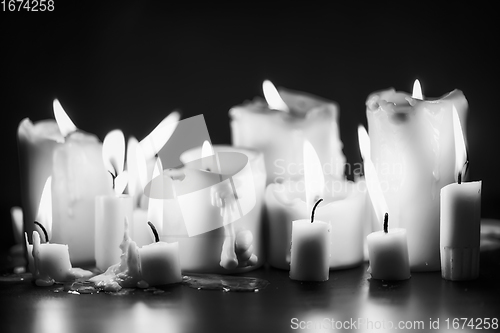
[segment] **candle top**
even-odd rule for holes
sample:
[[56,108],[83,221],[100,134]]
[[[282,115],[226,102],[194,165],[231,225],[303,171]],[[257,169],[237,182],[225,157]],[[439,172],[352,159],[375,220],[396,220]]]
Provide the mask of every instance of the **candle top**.
[[[338,105],[334,102],[308,93],[295,91],[287,89],[281,88],[278,90],[281,98],[289,108],[289,112],[285,112],[278,110],[269,107],[268,103],[261,97],[257,97],[251,101],[246,101],[242,106],[255,113],[264,114],[269,114],[287,121],[295,121],[313,118],[332,118],[336,120],[338,119]],[[235,106],[230,112],[231,117],[235,117],[238,112],[239,108]]]
[[[408,113],[414,111],[415,107],[422,105],[429,105],[436,104],[447,101],[459,101],[462,103],[467,103],[462,91],[456,89],[438,98],[427,98],[425,99],[413,98],[409,93],[397,91],[393,88],[375,92],[369,95],[366,102],[367,110],[374,112],[380,110],[392,113]],[[435,112],[440,111],[432,109],[431,111]]]
[[50,119],[38,121],[39,122],[34,123],[28,118],[24,118],[20,123],[18,129],[18,135],[22,135],[30,140],[33,140],[37,138],[50,140],[58,142],[64,142],[64,139],[55,120]]

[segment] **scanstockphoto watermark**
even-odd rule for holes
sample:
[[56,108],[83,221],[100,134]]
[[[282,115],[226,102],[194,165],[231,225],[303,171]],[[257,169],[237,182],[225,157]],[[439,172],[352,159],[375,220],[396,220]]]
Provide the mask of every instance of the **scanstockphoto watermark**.
[[329,331],[330,330],[379,330],[383,331],[392,330],[424,330],[429,328],[424,320],[407,320],[398,321],[382,319],[366,318],[351,318],[344,320],[338,320],[338,319],[326,317],[322,319],[310,320],[301,320],[298,318],[292,318],[290,322],[290,328],[297,331],[306,330],[316,331],[321,330]]

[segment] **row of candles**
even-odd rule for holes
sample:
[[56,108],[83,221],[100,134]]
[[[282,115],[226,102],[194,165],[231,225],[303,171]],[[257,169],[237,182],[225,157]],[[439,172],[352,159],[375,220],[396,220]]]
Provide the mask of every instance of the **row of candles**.
[[[131,138],[126,148],[124,134],[118,130],[110,132],[101,144],[95,136],[77,129],[57,101],[53,103],[56,121],[43,121],[34,125],[27,118],[19,125],[19,145],[26,240],[31,267],[40,284],[72,277],[77,273],[68,274],[68,267],[95,262],[97,268],[114,276],[128,274],[128,280],[148,285],[179,282],[181,271],[235,273],[255,269],[267,261],[273,267],[290,270],[290,278],[298,280],[324,281],[328,279],[329,270],[356,266],[363,261],[367,246],[371,276],[378,279],[408,279],[411,271],[441,270],[444,278],[452,280],[472,279],[478,276],[480,201],[481,182],[464,183],[466,159],[465,141],[460,123],[466,120],[467,100],[457,89],[439,100],[424,100],[417,81],[412,95],[388,90],[372,94],[367,101],[367,115],[370,135],[360,126],[358,133],[366,178],[348,182],[344,177],[345,160],[339,135],[337,104],[305,94],[276,88],[268,81],[264,82],[265,101],[258,99],[230,109],[233,147],[205,145],[180,155],[184,168],[164,171],[161,158],[155,157],[174,132],[180,120],[179,113],[172,113],[141,141]],[[42,244],[35,228],[34,220],[47,229],[47,235],[54,244]],[[44,247],[65,243],[67,247],[44,256]],[[38,266],[45,260],[65,263]],[[264,232],[270,241],[264,254]],[[158,235],[153,243],[151,225]],[[56,254],[69,248],[69,256]],[[300,173],[291,166],[304,166]],[[261,219],[265,210],[267,225]]]

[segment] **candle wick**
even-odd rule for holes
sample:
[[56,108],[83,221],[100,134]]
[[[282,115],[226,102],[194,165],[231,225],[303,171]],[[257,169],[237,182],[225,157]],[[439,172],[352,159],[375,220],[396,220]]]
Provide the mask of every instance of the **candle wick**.
[[457,180],[459,185],[460,183],[461,185],[462,180],[462,176],[460,171],[458,174]]
[[38,225],[41,229],[43,232],[45,239],[48,244],[49,240],[49,239],[47,231],[43,225],[39,222],[38,221],[34,221],[34,224]]
[[108,171],[110,174],[112,178],[112,188],[115,189],[115,180],[117,176],[117,175],[108,170]]
[[153,233],[155,238],[155,242],[159,242],[159,236],[156,228],[152,222],[148,221],[148,224],[152,230]]
[[314,219],[315,211],[317,207],[323,200],[321,197],[315,204],[313,207],[311,215],[311,223],[315,222],[314,221]]
[[461,184],[462,180],[463,177],[464,179],[468,170],[469,165],[469,161],[467,159],[463,166],[461,171],[459,172],[458,177],[458,184]]
[[384,233],[388,233],[388,214],[386,211],[384,218],[384,223],[383,225]]

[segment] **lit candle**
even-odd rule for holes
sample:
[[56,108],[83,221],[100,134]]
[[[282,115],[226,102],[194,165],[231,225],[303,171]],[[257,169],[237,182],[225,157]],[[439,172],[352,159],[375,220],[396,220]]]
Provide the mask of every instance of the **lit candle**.
[[[318,219],[330,223],[330,231],[329,235],[331,244],[330,269],[340,269],[359,265],[363,260],[363,234],[364,224],[366,220],[365,209],[366,196],[363,182],[359,181],[355,182],[334,179],[326,175],[322,181],[323,174],[319,162],[307,168],[309,161],[318,161],[319,159],[310,157],[305,160],[304,177],[308,179],[306,185],[303,178],[287,180],[282,183],[271,184],[267,186],[265,198],[269,227],[268,261],[272,267],[289,270],[290,261],[290,247],[292,228],[292,221],[306,218],[315,199],[321,195],[324,200],[324,204],[317,208],[316,213]],[[304,144],[306,157],[314,154],[314,149],[308,144]],[[306,195],[306,189],[311,186],[316,186],[316,191],[311,194]]]
[[439,99],[421,99],[422,95],[416,91],[414,97],[392,89],[371,94],[367,100],[367,115],[371,145],[371,158],[376,168],[379,181],[388,206],[388,212],[393,226],[407,229],[410,264],[413,271],[429,271],[440,270],[439,253],[439,192],[442,187],[454,181],[452,110],[453,105],[457,108],[460,118],[465,121],[468,103],[461,91],[455,90]]
[[95,199],[95,260],[97,268],[103,271],[120,260],[121,251],[119,247],[124,233],[123,224],[124,219],[132,220],[133,201],[131,196],[122,194],[127,185],[128,177],[128,173],[124,171],[125,141],[123,134],[120,130],[113,130],[107,134],[103,142],[102,157],[104,164],[112,179],[112,188],[115,194],[97,196]]
[[235,106],[230,110],[232,139],[233,145],[241,147],[250,147],[262,151],[265,158],[268,184],[291,177],[299,175],[303,163],[302,148],[303,141],[307,139],[314,147],[323,166],[328,166],[332,177],[338,179],[344,179],[345,158],[342,152],[342,143],[340,139],[338,124],[338,108],[336,104],[308,94],[282,89],[278,91],[270,81],[264,81],[263,88],[266,102],[259,98],[239,106]]
[[93,273],[77,268],[73,269],[70,260],[68,245],[49,243],[52,220],[51,189],[51,177],[49,177],[46,182],[43,190],[40,202],[36,221],[34,221],[34,225],[38,225],[44,234],[45,243],[41,243],[40,234],[35,230],[32,235],[33,245],[29,243],[27,233],[25,233],[25,239],[29,268],[33,275],[36,285],[41,286],[49,286],[56,282],[61,282],[73,280],[82,277],[89,277]]
[[305,281],[325,281],[329,279],[330,257],[330,231],[329,224],[322,221],[314,220],[314,212],[317,206],[322,200],[320,198],[312,209],[311,218],[293,221],[291,247],[290,278],[294,280]]
[[458,281],[476,279],[479,274],[480,228],[482,181],[468,182],[463,182],[468,163],[466,149],[459,118],[454,108],[453,113],[453,119],[455,146],[455,171],[457,182],[447,185],[441,189],[440,238],[441,270],[443,279]]
[[[160,241],[158,234],[155,231],[155,242],[144,246],[138,249],[141,271],[142,280],[148,283],[149,286],[161,285],[182,282],[180,259],[179,254],[179,245],[177,242],[171,243]],[[154,225],[150,222],[152,226]]]
[[56,147],[53,154],[52,185],[53,219],[53,234],[52,238],[54,242],[68,244],[70,253],[71,263],[76,264],[92,264],[95,259],[95,196],[111,193],[110,181],[102,160],[102,145],[96,136],[78,130],[66,114],[57,100],[54,100],[54,113],[62,135],[65,139],[64,143]]
[[44,120],[33,124],[27,117],[20,122],[18,129],[18,142],[20,173],[21,191],[24,230],[28,235],[30,242],[32,233],[34,231],[33,222],[35,220],[42,192],[46,179],[52,174],[53,154],[54,149],[64,141],[55,120]]

